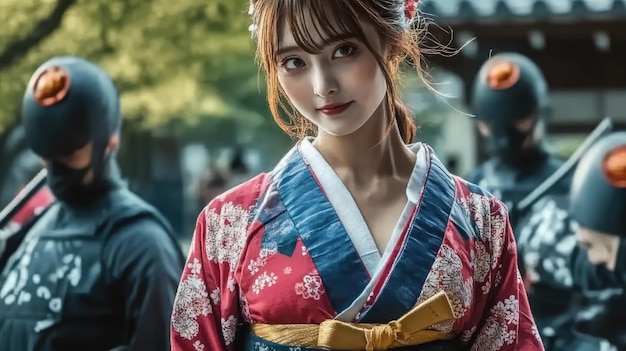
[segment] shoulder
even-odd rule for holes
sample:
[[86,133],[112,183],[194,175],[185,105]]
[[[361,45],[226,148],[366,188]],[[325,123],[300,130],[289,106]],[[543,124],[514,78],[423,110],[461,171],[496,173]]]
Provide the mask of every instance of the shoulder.
[[122,277],[124,272],[132,271],[136,272],[136,276],[143,276],[153,274],[163,274],[178,275],[182,269],[185,257],[182,248],[175,239],[156,218],[146,216],[128,221],[115,228],[108,238],[102,250],[102,258],[105,265],[110,270],[110,274],[114,277]]
[[156,253],[162,250],[169,251],[173,249],[179,249],[169,224],[165,218],[151,205],[129,190],[125,189],[121,189],[110,194],[108,201],[110,201],[110,209],[106,218],[100,229],[103,232],[108,232],[106,241],[113,247],[130,245],[138,251],[152,251]]
[[458,196],[451,216],[456,228],[464,237],[473,239],[472,244],[476,250],[481,250],[489,253],[492,267],[497,267],[504,254],[515,254],[516,246],[510,226],[508,209],[504,203],[487,191],[480,187],[461,178],[456,177]]
[[113,231],[110,235],[107,241],[108,246],[113,247],[128,247],[137,252],[149,252],[156,253],[160,251],[169,251],[172,249],[180,250],[174,238],[171,234],[158,219],[148,216],[143,216],[121,223],[115,227]]
[[101,231],[107,231],[118,232],[122,228],[148,226],[156,225],[161,227],[161,231],[171,234],[171,229],[167,221],[156,208],[151,205],[134,193],[126,188],[122,188],[111,192],[104,201],[108,202],[104,205],[107,209],[100,228]]
[[135,208],[139,210],[146,211],[156,211],[154,207],[126,187],[124,187],[117,190],[111,192],[107,198],[108,204],[113,211],[122,211],[127,210],[131,208]]
[[[467,178],[452,174],[444,168],[445,173],[449,178],[454,188],[455,203],[453,206],[453,217],[462,213],[465,219],[476,220],[480,217],[487,217],[493,212],[507,212],[506,207],[501,201],[484,188],[476,184],[476,182],[467,179]],[[488,161],[479,168],[482,169],[492,160]]]
[[226,191],[218,196],[210,202],[209,206],[213,205],[214,206],[226,203],[242,203],[253,202],[258,199],[267,187],[267,185],[271,180],[269,173],[261,173]]
[[468,217],[471,222],[474,222],[478,238],[485,239],[490,234],[494,227],[502,228],[506,227],[508,220],[508,210],[505,204],[488,191],[481,187],[460,177],[454,176],[453,178],[456,184],[457,194],[457,200],[455,205],[462,209],[461,213]]
[[256,205],[271,181],[271,176],[267,173],[262,173],[230,189],[219,195],[209,202],[209,204],[203,209],[202,214],[206,215],[210,213],[219,214],[230,209],[238,208],[249,211]]
[[198,217],[194,237],[195,245],[202,248],[208,260],[218,264],[227,263],[231,268],[235,266],[241,253],[245,247],[250,225],[252,221],[254,211],[271,182],[271,176],[267,173],[262,173],[216,197],[204,208]]
[[474,197],[478,196],[495,200],[499,201],[496,197],[483,187],[478,185],[474,182],[466,178],[452,175],[454,183],[455,182],[457,189],[457,193],[462,197]]
[[198,218],[198,224],[204,226],[204,228],[195,228],[201,230],[206,229],[207,232],[214,231],[220,226],[227,225],[232,226],[235,221],[238,226],[247,225],[252,212],[261,200],[261,198],[268,188],[271,181],[271,177],[269,173],[262,173],[230,189],[211,200],[207,206],[203,209]]

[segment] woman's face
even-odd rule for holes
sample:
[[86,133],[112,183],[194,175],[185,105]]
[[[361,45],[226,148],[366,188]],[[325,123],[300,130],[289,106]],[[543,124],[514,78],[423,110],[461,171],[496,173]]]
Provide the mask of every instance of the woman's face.
[[[387,87],[384,75],[374,55],[364,44],[351,37],[323,38],[318,33],[315,20],[310,15],[307,24],[314,41],[325,44],[321,52],[314,54],[308,53],[298,46],[289,25],[282,25],[283,29],[278,38],[277,64],[278,68],[278,79],[287,97],[299,113],[318,127],[318,132],[338,136],[348,135],[356,131],[366,123],[379,108],[387,92]],[[371,42],[375,50],[382,50],[376,31],[370,24],[360,22],[367,38],[371,38]]]

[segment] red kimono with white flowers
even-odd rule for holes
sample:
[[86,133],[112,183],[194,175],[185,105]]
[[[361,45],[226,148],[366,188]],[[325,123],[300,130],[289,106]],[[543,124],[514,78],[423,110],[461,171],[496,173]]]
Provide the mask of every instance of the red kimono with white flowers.
[[516,249],[506,210],[502,203],[478,187],[448,173],[427,144],[410,145],[418,158],[406,191],[408,201],[385,251],[380,253],[356,204],[342,182],[307,139],[297,144],[271,173],[262,174],[225,193],[211,202],[199,216],[186,265],[176,297],[172,320],[172,351],[261,350],[266,351],[317,350],[293,345],[279,345],[261,339],[246,331],[246,323],[279,324],[318,323],[328,319],[368,323],[386,323],[403,315],[416,305],[442,290],[446,291],[452,303],[455,320],[435,325],[432,329],[455,334],[471,350],[484,351],[543,350],[529,307],[525,291],[517,266]]

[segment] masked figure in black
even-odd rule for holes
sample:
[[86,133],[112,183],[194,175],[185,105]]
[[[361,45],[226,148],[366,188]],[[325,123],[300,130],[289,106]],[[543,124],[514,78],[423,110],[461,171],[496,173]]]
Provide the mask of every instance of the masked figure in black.
[[579,331],[608,339],[620,350],[626,350],[626,297],[624,293],[626,286],[626,228],[626,132],[617,132],[604,137],[598,141],[587,151],[577,167],[572,183],[571,194],[571,213],[574,220],[578,223],[577,238],[580,244],[586,251],[591,262],[605,267],[617,275],[621,289],[618,294],[611,296],[608,302],[593,309],[589,309],[590,315],[584,317],[577,327]]
[[57,57],[48,61],[38,68],[29,82],[23,101],[22,117],[28,146],[44,160],[48,173],[48,185],[57,199],[32,227],[17,250],[9,259],[0,276],[0,351],[146,350],[169,350],[169,323],[173,301],[183,264],[183,257],[167,223],[153,208],[129,191],[121,179],[115,158],[118,145],[121,120],[118,94],[111,79],[101,68],[83,59],[74,57]]
[[545,119],[549,111],[548,86],[541,71],[529,58],[516,53],[503,53],[494,56],[484,63],[478,74],[473,87],[472,106],[477,119],[480,133],[486,140],[491,157],[468,177],[469,180],[489,190],[507,204],[516,238],[520,261],[520,269],[523,273],[533,314],[547,351],[600,350],[599,340],[580,337],[574,334],[573,327],[575,316],[584,298],[575,285],[575,281],[580,259],[584,275],[591,265],[577,246],[571,219],[568,213],[568,196],[571,176],[565,177],[524,213],[517,210],[517,204],[560,167],[565,162],[549,151],[543,141]]

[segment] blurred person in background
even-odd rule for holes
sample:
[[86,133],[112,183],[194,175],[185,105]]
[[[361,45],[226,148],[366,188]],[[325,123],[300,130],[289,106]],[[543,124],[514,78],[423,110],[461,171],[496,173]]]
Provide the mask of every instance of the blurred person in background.
[[22,106],[22,120],[28,145],[46,164],[48,186],[56,200],[30,229],[0,274],[0,351],[131,350],[169,350],[168,329],[174,296],[184,259],[167,223],[157,211],[128,190],[120,175],[115,156],[119,143],[121,117],[118,93],[112,81],[103,69],[81,58],[67,56],[52,58],[37,69],[28,83]]
[[547,351],[599,350],[602,341],[580,336],[574,333],[573,328],[577,313],[587,302],[580,291],[583,287],[574,285],[589,280],[611,279],[609,272],[596,272],[576,243],[573,224],[568,213],[568,200],[571,174],[563,178],[523,214],[517,210],[517,205],[565,162],[548,149],[545,142],[545,125],[550,109],[548,85],[539,67],[527,57],[517,53],[507,52],[495,55],[482,64],[474,82],[472,100],[473,111],[476,116],[480,135],[485,139],[490,158],[468,176],[468,180],[490,191],[507,205],[516,237],[520,268],[529,294],[530,305]]
[[206,169],[202,176],[198,181],[197,188],[199,210],[201,210],[212,200],[226,190],[227,179],[223,172],[215,167],[211,167]]
[[571,187],[571,215],[578,225],[577,236],[579,244],[583,247],[591,262],[616,273],[621,289],[616,294],[610,295],[605,303],[589,308],[589,316],[583,316],[577,324],[578,331],[607,339],[621,351],[626,350],[626,297],[623,292],[626,287],[626,228],[626,131],[612,133],[597,141],[585,154],[576,168]]
[[250,170],[245,158],[245,153],[242,147],[236,147],[229,163],[226,174],[227,181],[226,185],[226,189],[231,188],[242,183],[251,178],[255,174],[251,174]]

